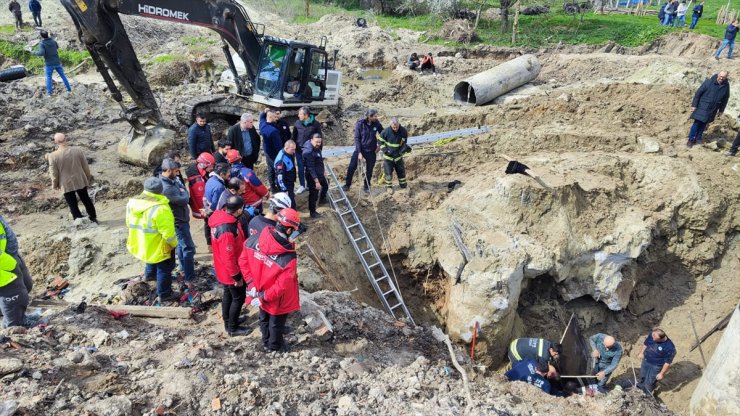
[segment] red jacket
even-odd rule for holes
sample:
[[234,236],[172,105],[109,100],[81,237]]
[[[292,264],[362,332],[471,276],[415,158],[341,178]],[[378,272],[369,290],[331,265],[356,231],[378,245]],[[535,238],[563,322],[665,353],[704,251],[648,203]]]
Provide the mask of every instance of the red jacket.
[[261,309],[272,315],[281,315],[300,310],[299,291],[297,275],[297,259],[294,245],[284,240],[276,235],[273,227],[266,227],[259,235],[251,236],[245,244],[239,260],[240,269],[246,281],[253,280],[251,285],[263,294]]
[[239,266],[239,260],[245,240],[245,235],[237,219],[232,215],[223,210],[219,210],[211,214],[208,223],[211,230],[214,265],[216,276],[219,282],[225,285],[234,285],[237,281],[233,278],[238,275],[242,276]]
[[204,209],[203,199],[205,192],[205,186],[208,174],[196,162],[190,165],[186,170],[187,180],[189,185],[190,195],[189,204],[194,218],[203,219],[204,217],[201,213],[201,209]]

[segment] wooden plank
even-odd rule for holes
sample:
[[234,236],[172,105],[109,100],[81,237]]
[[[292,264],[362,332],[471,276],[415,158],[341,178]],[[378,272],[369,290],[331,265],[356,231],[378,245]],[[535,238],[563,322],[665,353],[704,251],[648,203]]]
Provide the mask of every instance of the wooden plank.
[[[157,318],[182,319],[190,319],[191,315],[191,308],[183,307],[162,307],[138,305],[87,305],[90,306],[97,306],[102,307],[110,311],[123,311],[128,312],[131,316]],[[44,300],[38,299],[31,302],[30,306],[58,310],[65,309],[77,305],[74,303],[70,303],[60,300]]]

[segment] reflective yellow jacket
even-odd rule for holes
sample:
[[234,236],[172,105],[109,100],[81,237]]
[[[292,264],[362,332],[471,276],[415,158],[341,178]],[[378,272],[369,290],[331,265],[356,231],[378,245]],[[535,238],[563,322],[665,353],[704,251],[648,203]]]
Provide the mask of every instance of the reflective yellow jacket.
[[16,260],[9,254],[5,251],[7,243],[6,232],[4,227],[0,222],[0,287],[5,286],[17,278],[17,276],[14,272],[17,264]]
[[150,264],[158,263],[171,257],[173,248],[177,246],[173,213],[169,205],[169,200],[165,196],[145,191],[143,193],[129,200],[126,213],[126,224],[129,230],[127,244],[128,251],[138,259]]

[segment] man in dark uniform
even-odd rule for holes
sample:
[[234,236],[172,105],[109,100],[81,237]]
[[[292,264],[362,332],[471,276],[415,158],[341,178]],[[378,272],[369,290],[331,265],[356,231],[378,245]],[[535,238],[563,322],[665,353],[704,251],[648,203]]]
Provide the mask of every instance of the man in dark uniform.
[[511,342],[508,354],[508,358],[513,366],[525,359],[540,360],[547,362],[551,362],[558,369],[559,357],[562,352],[562,346],[560,343],[538,338],[519,338]]
[[391,119],[391,126],[383,130],[380,136],[379,142],[383,153],[384,165],[384,177],[386,188],[392,191],[392,182],[394,169],[398,177],[399,184],[402,189],[407,187],[405,166],[403,156],[410,148],[407,145],[408,133],[404,127],[400,125],[399,120],[395,117]]

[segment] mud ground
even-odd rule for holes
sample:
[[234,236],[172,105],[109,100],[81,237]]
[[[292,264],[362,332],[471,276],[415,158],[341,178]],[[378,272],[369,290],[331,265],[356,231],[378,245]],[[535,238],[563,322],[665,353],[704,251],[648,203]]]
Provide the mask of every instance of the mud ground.
[[[491,133],[440,146],[421,146],[408,157],[410,190],[387,195],[378,185],[371,198],[351,193],[376,242],[381,228],[391,240],[389,248],[404,294],[420,324],[444,326],[448,281],[436,265],[411,268],[414,250],[437,250],[423,232],[411,231],[412,219],[434,214],[429,224],[444,223],[444,213],[434,210],[448,198],[447,183],[458,178],[466,186],[485,188],[492,177],[503,176],[503,164],[496,154],[539,159],[553,184],[568,175],[567,156],[585,159],[620,153],[638,159],[658,156],[643,153],[638,137],[650,137],[661,145],[659,156],[681,161],[687,175],[701,183],[710,198],[722,195],[737,203],[738,160],[722,156],[738,127],[733,118],[740,112],[740,95],[735,84],[726,115],[711,125],[706,134],[707,148],[685,149],[691,95],[705,77],[722,69],[729,70],[731,83],[740,63],[710,59],[716,39],[679,33],[642,48],[600,47],[567,47],[527,50],[480,47],[461,50],[417,44],[418,32],[353,28],[345,16],[326,16],[317,24],[294,27],[269,14],[250,11],[256,21],[275,22],[267,32],[311,41],[320,33],[329,36],[329,49],[340,49],[338,65],[345,77],[342,103],[329,119],[327,145],[350,145],[352,126],[368,106],[380,109],[382,124],[397,115],[413,135],[481,125],[492,126]],[[3,356],[21,360],[24,368],[43,377],[4,377],[2,399],[20,402],[19,414],[156,414],[160,404],[172,415],[210,412],[213,397],[223,398],[223,414],[241,414],[235,403],[249,401],[248,408],[260,414],[348,414],[368,412],[461,413],[467,401],[445,349],[426,330],[398,328],[365,305],[379,306],[332,212],[323,207],[324,219],[310,222],[311,230],[299,247],[301,281],[306,289],[345,292],[321,295],[337,328],[337,339],[329,345],[311,339],[295,319],[297,350],[287,359],[265,358],[255,350],[256,339],[240,344],[223,337],[217,310],[208,310],[204,319],[188,323],[133,319],[119,323],[95,308],[81,318],[68,311],[47,313],[53,333],[32,330],[24,334],[2,332],[25,345],[18,351],[3,350]],[[53,276],[62,275],[72,283],[66,300],[109,299],[119,294],[114,282],[140,274],[140,265],[126,253],[123,208],[149,172],[117,162],[115,146],[128,129],[98,74],[90,70],[70,75],[74,92],[46,98],[41,75],[0,85],[0,206],[17,234],[40,296]],[[503,383],[498,366],[473,379],[475,402],[481,412],[576,414],[647,414],[688,413],[688,401],[704,366],[700,351],[687,351],[694,341],[690,315],[700,336],[733,308],[739,296],[736,204],[726,204],[723,229],[728,237],[714,246],[700,245],[691,251],[668,256],[677,245],[666,240],[666,250],[637,262],[642,276],[626,310],[613,312],[589,296],[567,301],[553,280],[545,276],[529,281],[517,309],[526,335],[558,338],[571,312],[577,314],[585,334],[601,331],[615,334],[629,352],[613,379],[631,377],[640,343],[651,326],[662,326],[678,347],[677,363],[657,391],[658,407],[624,393],[602,399],[557,399],[544,397],[528,387]],[[73,225],[60,194],[50,190],[43,154],[52,151],[51,134],[62,130],[87,151],[94,177],[100,226]],[[536,81],[491,105],[473,108],[456,105],[451,100],[454,83],[522,53],[536,53],[544,68]],[[215,35],[195,28],[124,18],[145,63],[158,54],[190,52],[181,40],[185,36],[216,40]],[[171,85],[153,84],[167,122],[179,129],[178,144],[184,145],[184,128],[177,125],[173,109],[184,96],[201,94],[209,88],[205,79]],[[399,66],[411,50],[435,51],[439,77],[420,76]],[[64,13],[45,18],[65,48],[78,45],[72,24]],[[192,222],[198,250],[196,261],[209,265],[199,222]],[[721,335],[720,331],[701,345],[707,362]],[[637,184],[642,178],[618,172],[603,176]],[[378,70],[384,79],[364,82],[359,76],[369,69]],[[150,76],[169,72],[172,67],[144,64]],[[209,45],[204,53],[222,63],[219,47]],[[28,42],[36,36],[31,32],[9,36],[13,41]],[[262,372],[298,377],[286,384]],[[346,158],[331,162],[338,172],[344,172]],[[302,216],[308,214],[305,194],[298,201]],[[461,342],[458,355],[462,358],[471,347]],[[308,256],[309,249],[318,254],[319,264]],[[125,329],[131,338],[116,337]],[[0,24],[10,23],[3,14]]]

